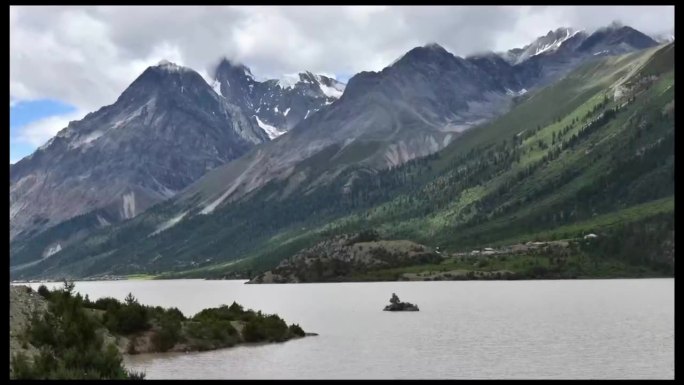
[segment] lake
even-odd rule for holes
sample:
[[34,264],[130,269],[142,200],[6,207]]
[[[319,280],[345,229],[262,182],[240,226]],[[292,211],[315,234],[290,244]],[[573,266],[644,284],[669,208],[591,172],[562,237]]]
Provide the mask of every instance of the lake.
[[[288,324],[297,323],[306,331],[320,335],[283,343],[241,347],[198,353],[170,353],[132,356],[124,359],[128,368],[146,371],[148,379],[479,379],[493,378],[514,379],[583,379],[674,378],[674,279],[626,279],[622,280],[478,281],[396,282],[257,285],[245,285],[243,281],[175,280],[77,282],[75,290],[94,299],[109,295],[122,300],[130,292],[144,304],[178,308],[188,317],[204,308],[237,302],[248,308],[280,315]],[[420,305],[420,312],[382,312],[393,292],[403,300]]]

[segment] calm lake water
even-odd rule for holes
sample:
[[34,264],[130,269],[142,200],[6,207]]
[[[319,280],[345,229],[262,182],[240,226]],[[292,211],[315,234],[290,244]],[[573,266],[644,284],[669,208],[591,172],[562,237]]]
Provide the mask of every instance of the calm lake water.
[[[126,357],[127,367],[145,371],[149,379],[337,379],[507,378],[564,378],[568,379],[615,378],[674,378],[674,279],[636,279],[630,280],[503,281],[338,283],[324,284],[247,285],[240,281],[185,280],[76,282],[76,290],[93,298],[111,296],[122,300],[130,292],[145,304],[179,308],[188,317],[204,308],[237,302],[249,308],[279,315],[289,323],[298,323],[306,332],[317,332],[319,336],[260,346],[247,346],[200,353],[172,353]],[[382,312],[394,291],[404,301],[419,304],[420,312]]]

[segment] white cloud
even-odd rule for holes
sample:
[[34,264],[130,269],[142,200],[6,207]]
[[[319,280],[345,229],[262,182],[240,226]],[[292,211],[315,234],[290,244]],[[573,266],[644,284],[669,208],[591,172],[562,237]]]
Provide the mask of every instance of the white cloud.
[[619,20],[647,33],[656,33],[674,25],[674,7],[639,6],[565,7],[428,6],[424,7],[309,6],[181,7],[104,7],[12,6],[10,10],[10,96],[18,100],[45,98],[60,100],[88,111],[113,103],[123,90],[148,66],[165,58],[198,70],[206,79],[222,55],[240,61],[250,67],[257,78],[272,77],[304,70],[320,73],[352,74],[365,70],[379,70],[413,47],[436,41],[454,54],[463,55],[490,50],[504,50],[525,45],[536,37],[560,26],[569,26],[591,30]]
[[70,113],[61,115],[54,115],[40,119],[18,128],[14,138],[10,138],[19,143],[25,143],[37,147],[42,145],[58,133],[61,129],[66,128],[69,122],[82,119],[88,113],[81,110]]

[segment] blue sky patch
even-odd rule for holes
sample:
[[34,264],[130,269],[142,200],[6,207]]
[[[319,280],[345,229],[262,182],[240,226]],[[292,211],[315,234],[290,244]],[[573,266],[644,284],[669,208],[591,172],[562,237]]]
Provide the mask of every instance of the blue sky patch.
[[16,141],[15,139],[20,133],[22,128],[36,121],[52,116],[57,116],[67,114],[77,110],[74,106],[56,100],[46,99],[31,101],[21,101],[10,107],[10,160],[16,161],[30,154],[35,150],[36,146],[22,141]]

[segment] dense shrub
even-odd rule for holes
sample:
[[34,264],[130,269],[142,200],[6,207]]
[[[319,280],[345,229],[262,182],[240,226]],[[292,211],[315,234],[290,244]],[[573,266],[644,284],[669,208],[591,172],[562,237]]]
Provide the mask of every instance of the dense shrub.
[[38,294],[42,296],[43,298],[48,299],[49,299],[50,292],[48,288],[44,285],[40,285],[38,289]]
[[138,303],[136,299],[130,295],[126,298],[126,303],[117,305],[110,300],[102,321],[110,331],[126,335],[142,331],[148,330],[150,327],[148,309],[144,306]]
[[180,341],[181,337],[181,324],[179,320],[168,317],[165,317],[159,321],[159,329],[153,335],[151,339],[155,351],[164,352],[170,349]]
[[192,321],[187,324],[187,332],[189,337],[199,340],[208,345],[206,349],[219,346],[224,347],[231,346],[237,343],[239,340],[238,332],[232,325],[230,321],[213,318],[205,318],[200,321]]
[[264,317],[258,317],[248,322],[247,323],[243,331],[243,338],[248,342],[259,342],[263,341],[272,342],[281,342],[286,340],[288,336],[288,326],[281,318],[276,315],[271,315]]
[[93,303],[91,303],[90,307],[101,310],[116,309],[117,309],[121,306],[121,302],[114,298],[109,297],[105,297],[97,300]]
[[63,290],[50,292],[48,296],[50,299],[47,312],[40,316],[36,314],[31,319],[27,331],[28,338],[32,345],[38,348],[39,352],[31,362],[21,354],[14,355],[11,369],[12,378],[21,379],[124,379],[132,376],[139,378],[145,375],[128,373],[123,366],[121,357],[115,345],[105,345],[102,338],[96,331],[99,325],[96,319],[86,312],[80,295],[72,296],[73,284],[66,285]]
[[[27,341],[39,348],[40,352],[32,362],[20,354],[14,356],[11,365],[12,378],[65,379],[142,379],[144,374],[127,372],[123,367],[118,349],[113,345],[106,346],[99,330],[104,326],[115,334],[129,336],[129,342],[126,351],[130,354],[136,354],[136,340],[141,337],[138,332],[153,329],[150,338],[153,351],[163,352],[171,349],[180,342],[188,343],[193,349],[205,350],[232,346],[244,340],[250,342],[282,342],[294,336],[305,336],[304,330],[298,325],[287,326],[285,322],[276,315],[267,315],[249,310],[234,302],[229,306],[203,310],[189,320],[176,308],[152,307],[141,305],[130,293],[123,303],[113,298],[102,298],[93,302],[73,293],[73,285],[65,285],[65,289],[51,292],[45,288],[40,290],[49,300],[49,311],[42,315],[33,314],[27,334]],[[244,325],[242,337],[235,325]]]
[[291,324],[289,328],[290,333],[295,336],[299,336],[301,337],[305,336],[305,333],[303,329],[297,324]]

